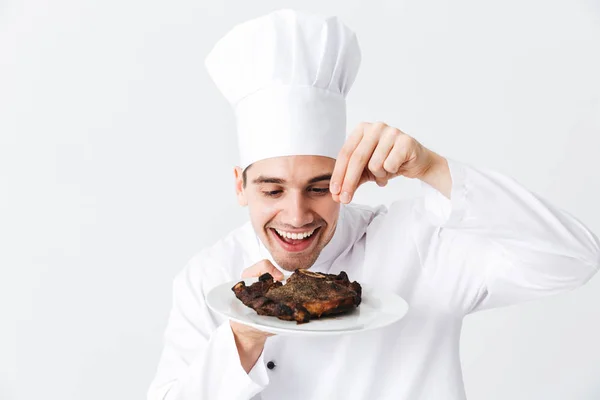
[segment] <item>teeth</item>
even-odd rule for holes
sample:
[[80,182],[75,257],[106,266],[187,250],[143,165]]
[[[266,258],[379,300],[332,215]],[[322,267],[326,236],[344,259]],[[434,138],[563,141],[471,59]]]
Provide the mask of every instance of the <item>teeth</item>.
[[314,233],[315,229],[312,230],[307,232],[299,233],[293,233],[287,232],[277,229],[275,229],[277,233],[281,236],[285,238],[291,239],[293,240],[304,239],[309,237]]

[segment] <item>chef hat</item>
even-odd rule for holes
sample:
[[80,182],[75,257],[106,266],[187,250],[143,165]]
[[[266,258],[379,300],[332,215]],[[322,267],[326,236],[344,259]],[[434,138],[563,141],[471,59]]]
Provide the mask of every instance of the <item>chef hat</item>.
[[255,161],[273,157],[293,155],[320,155],[335,158],[344,143],[346,130],[346,111],[345,98],[356,77],[361,59],[360,49],[355,34],[336,17],[328,17],[284,9],[239,24],[218,41],[206,58],[205,64],[209,74],[233,108],[236,116],[241,165],[243,169]]

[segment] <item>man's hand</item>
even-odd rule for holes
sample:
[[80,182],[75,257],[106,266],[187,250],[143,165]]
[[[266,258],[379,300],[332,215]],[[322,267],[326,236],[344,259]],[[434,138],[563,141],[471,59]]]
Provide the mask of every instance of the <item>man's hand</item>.
[[[242,366],[247,373],[250,371],[262,353],[267,337],[272,336],[274,334],[264,332],[243,324],[232,321],[230,321],[230,325],[233,332],[240,359]],[[284,277],[283,273],[276,268],[270,261],[265,259],[253,265],[242,272],[242,279],[246,278],[257,277],[267,272],[271,274],[275,280],[281,281]]]
[[399,130],[380,122],[375,123],[361,123],[351,134],[339,153],[331,180],[330,190],[335,201],[343,203],[349,203],[358,187],[367,181],[374,181],[380,186],[385,186],[389,180],[400,175],[410,178],[417,178],[433,186],[449,198],[452,185],[451,178],[446,159],[421,145],[418,141]]

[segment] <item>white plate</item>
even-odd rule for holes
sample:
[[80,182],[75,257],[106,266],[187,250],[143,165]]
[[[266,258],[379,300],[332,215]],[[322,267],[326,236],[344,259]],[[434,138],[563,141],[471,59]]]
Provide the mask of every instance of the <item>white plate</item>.
[[[399,296],[391,292],[380,289],[375,290],[369,286],[362,285],[362,300],[358,308],[349,313],[332,317],[326,317],[322,319],[316,319],[304,324],[298,324],[294,321],[284,321],[275,317],[261,316],[238,300],[231,288],[241,280],[237,280],[220,285],[212,289],[207,296],[207,303],[210,309],[228,319],[248,325],[263,331],[283,335],[306,336],[336,335],[354,333],[381,328],[400,320],[408,310],[408,303]],[[244,280],[247,286],[255,282],[257,278]]]

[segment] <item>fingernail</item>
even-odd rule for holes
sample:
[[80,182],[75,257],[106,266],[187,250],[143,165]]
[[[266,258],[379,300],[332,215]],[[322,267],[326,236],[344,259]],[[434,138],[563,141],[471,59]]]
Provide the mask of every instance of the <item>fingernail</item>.
[[340,190],[340,185],[337,183],[333,183],[331,187],[331,190],[333,194],[338,194]]
[[344,203],[349,203],[351,198],[349,193],[347,192],[343,192],[341,196],[341,201]]

